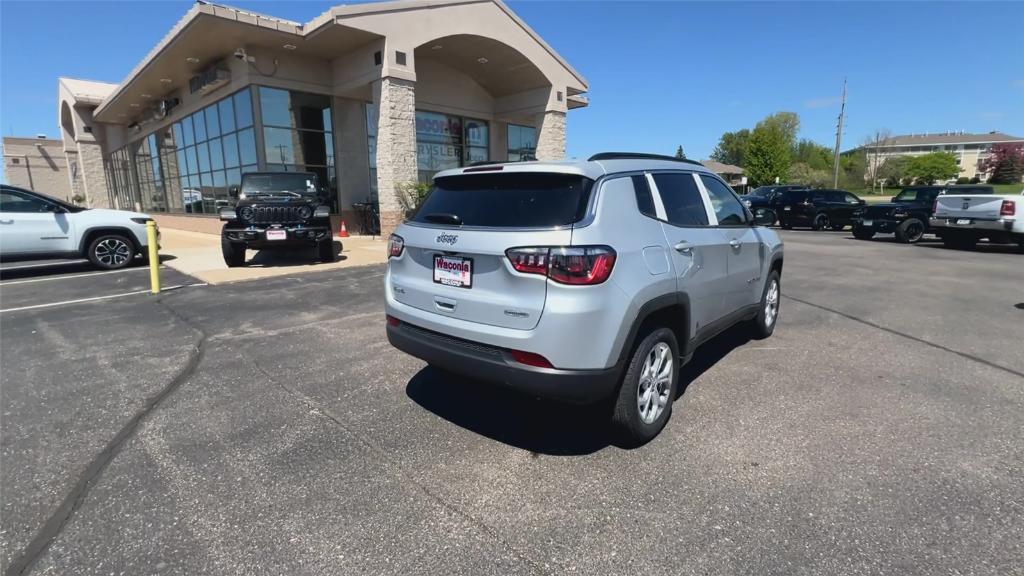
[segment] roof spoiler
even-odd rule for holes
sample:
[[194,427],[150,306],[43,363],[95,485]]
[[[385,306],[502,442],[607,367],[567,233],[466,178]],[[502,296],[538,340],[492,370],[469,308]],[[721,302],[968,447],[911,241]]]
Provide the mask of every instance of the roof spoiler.
[[602,152],[591,156],[587,161],[613,160],[636,159],[670,161],[685,163],[694,165],[703,166],[699,161],[671,156],[645,153],[627,152]]

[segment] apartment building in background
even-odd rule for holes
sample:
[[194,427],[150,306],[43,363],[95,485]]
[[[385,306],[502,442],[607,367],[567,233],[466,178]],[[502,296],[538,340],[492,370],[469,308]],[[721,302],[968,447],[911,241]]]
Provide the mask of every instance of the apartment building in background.
[[946,152],[954,155],[961,169],[960,177],[971,178],[977,177],[982,181],[987,181],[990,174],[982,169],[982,165],[988,158],[994,145],[1005,143],[1024,144],[1024,138],[1018,137],[995,131],[982,134],[973,134],[959,131],[941,133],[930,133],[893,136],[877,144],[864,145],[867,155],[868,165],[880,165],[890,158],[898,156],[916,156],[937,152]]

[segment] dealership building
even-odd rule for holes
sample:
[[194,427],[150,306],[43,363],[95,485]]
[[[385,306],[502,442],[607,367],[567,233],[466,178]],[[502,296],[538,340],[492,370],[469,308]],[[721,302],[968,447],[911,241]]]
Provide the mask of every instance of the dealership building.
[[562,159],[568,110],[587,106],[587,81],[500,0],[403,0],[334,7],[305,24],[198,1],[119,85],[61,77],[58,83],[58,115],[70,194],[89,206],[137,209],[154,214],[162,224],[200,231],[218,231],[217,209],[232,204],[228,191],[248,170],[312,171],[331,191],[334,211],[356,230],[378,206],[380,227],[385,234],[399,222],[403,212],[398,191],[412,182],[428,182],[437,171],[485,160]]

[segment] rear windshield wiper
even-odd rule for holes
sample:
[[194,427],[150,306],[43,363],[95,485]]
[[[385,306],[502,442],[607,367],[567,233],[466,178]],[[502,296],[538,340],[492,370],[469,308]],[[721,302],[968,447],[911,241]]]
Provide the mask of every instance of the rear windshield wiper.
[[431,213],[424,216],[424,220],[435,223],[448,224],[458,226],[462,226],[462,220],[458,215],[449,213]]

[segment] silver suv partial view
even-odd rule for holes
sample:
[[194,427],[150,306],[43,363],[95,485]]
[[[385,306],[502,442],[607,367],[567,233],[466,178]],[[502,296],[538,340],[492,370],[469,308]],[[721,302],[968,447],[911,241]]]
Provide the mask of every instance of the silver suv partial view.
[[612,422],[625,442],[641,444],[657,435],[669,418],[681,369],[700,344],[737,323],[746,322],[756,338],[771,336],[778,318],[784,245],[774,232],[762,226],[720,178],[697,162],[647,154],[601,153],[583,161],[488,164],[440,172],[418,212],[390,237],[386,290],[387,335],[392,345],[443,370],[507,385],[538,396],[583,404],[609,399]]

